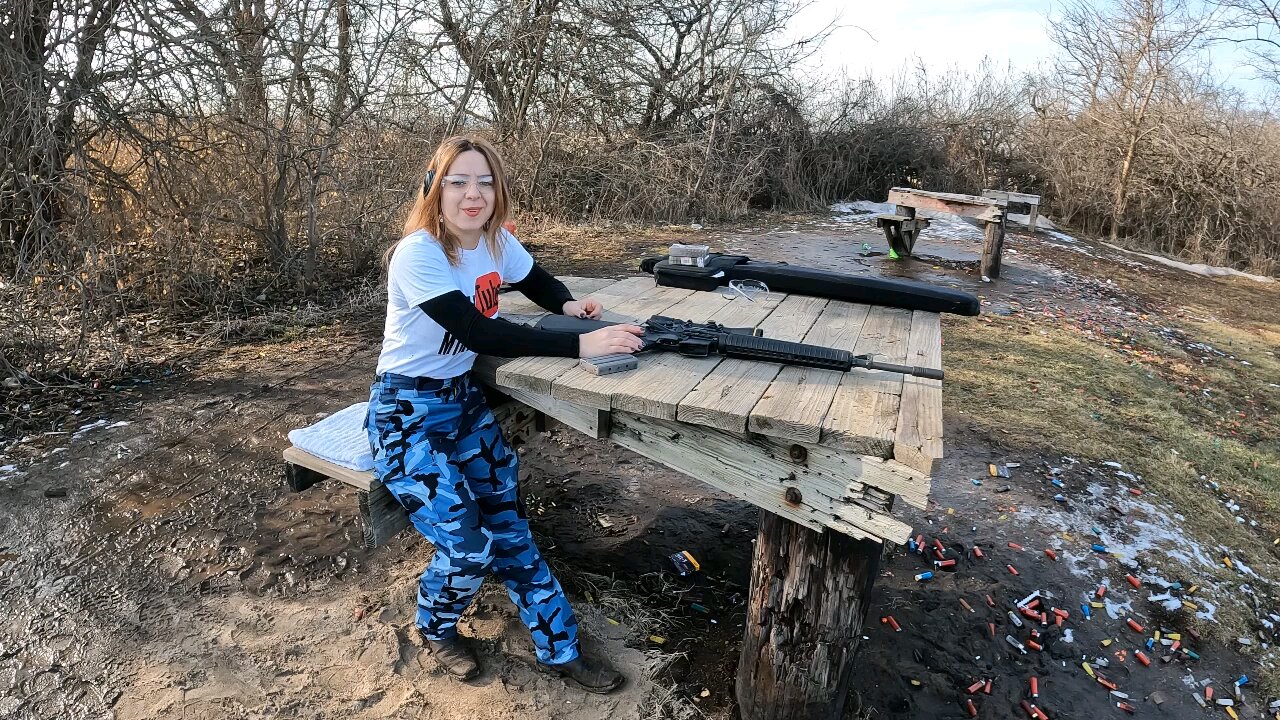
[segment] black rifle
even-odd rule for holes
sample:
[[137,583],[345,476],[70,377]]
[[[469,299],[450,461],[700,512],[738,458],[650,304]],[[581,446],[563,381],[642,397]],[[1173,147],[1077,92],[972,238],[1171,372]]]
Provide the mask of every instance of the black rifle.
[[[939,380],[943,379],[943,370],[878,362],[865,355],[853,355],[849,351],[763,337],[751,328],[728,328],[713,322],[699,323],[656,315],[639,324],[643,329],[641,352],[650,351],[676,352],[691,357],[719,356],[849,372],[854,367],[899,373]],[[537,325],[540,329],[581,334],[621,323],[592,320],[559,315],[547,315]]]

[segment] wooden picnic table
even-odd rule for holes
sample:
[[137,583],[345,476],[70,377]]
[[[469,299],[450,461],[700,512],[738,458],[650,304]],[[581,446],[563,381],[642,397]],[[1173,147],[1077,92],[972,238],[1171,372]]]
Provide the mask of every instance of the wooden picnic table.
[[[743,720],[840,718],[852,683],[852,665],[884,542],[905,543],[911,527],[894,514],[905,505],[925,509],[935,462],[942,456],[941,381],[859,369],[846,373],[716,357],[689,358],[673,354],[643,354],[637,369],[603,377],[582,369],[575,358],[477,358],[474,373],[481,382],[510,399],[496,403],[494,413],[513,445],[523,441],[548,418],[633,451],[761,507],[736,692]],[[577,297],[594,296],[606,307],[606,319],[642,321],[655,314],[734,327],[754,326],[767,337],[845,349],[896,364],[941,368],[940,322],[937,313],[870,306],[798,295],[773,294],[754,299],[656,286],[651,276],[620,279],[562,278]],[[366,548],[379,547],[411,524],[405,511],[372,472],[350,470],[291,446],[284,451],[287,484],[298,492],[330,477],[356,488]],[[499,304],[500,314],[532,324],[543,311],[518,293],[503,293]]]
[[[638,369],[612,375],[594,375],[567,358],[477,359],[476,377],[534,410],[594,437],[604,438],[762,508],[754,555],[747,623],[737,681],[738,702],[744,719],[839,717],[852,680],[850,672],[883,542],[905,543],[912,527],[894,514],[903,504],[924,509],[935,464],[942,454],[942,381],[858,369],[845,373],[733,359],[684,357],[674,354],[642,354]],[[767,337],[839,348],[900,364],[941,368],[940,322],[937,313],[870,306],[798,295],[775,294],[755,299],[657,286],[651,276],[617,280],[562,278],[577,297],[594,296],[604,304],[607,319],[641,321],[655,314],[734,327],[759,327]],[[499,313],[533,323],[540,310],[520,294],[502,294]]]
[[928,226],[928,220],[917,216],[917,209],[944,212],[977,219],[984,223],[984,245],[980,265],[980,273],[985,281],[999,277],[1002,251],[1005,234],[1005,209],[1009,198],[1003,199],[896,187],[889,190],[887,202],[896,205],[896,213],[877,215],[876,222],[884,231],[892,250],[899,255],[909,256],[919,232]]

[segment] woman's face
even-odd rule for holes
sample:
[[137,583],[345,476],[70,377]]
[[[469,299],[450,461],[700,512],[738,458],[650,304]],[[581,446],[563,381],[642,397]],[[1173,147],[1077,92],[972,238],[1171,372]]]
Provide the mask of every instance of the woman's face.
[[441,179],[441,212],[446,226],[464,241],[477,241],[480,237],[484,226],[492,215],[495,196],[495,189],[490,167],[484,155],[475,149],[459,154]]

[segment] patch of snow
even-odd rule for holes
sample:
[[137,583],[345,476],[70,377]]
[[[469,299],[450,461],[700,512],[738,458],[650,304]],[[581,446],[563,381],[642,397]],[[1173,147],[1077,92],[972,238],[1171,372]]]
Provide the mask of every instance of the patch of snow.
[[[833,203],[829,209],[834,213],[849,215],[850,214],[888,214],[896,212],[896,206],[892,204],[875,202],[862,200]],[[837,221],[848,221],[837,218]]]
[[94,422],[82,426],[71,436],[71,440],[78,440],[84,435],[93,430],[101,428],[106,428],[108,429],[121,427],[129,425],[130,421],[119,421],[109,424],[108,419],[101,419]]
[[1102,243],[1108,246],[1125,253],[1145,258],[1154,262],[1188,272],[1204,276],[1223,276],[1228,275],[1240,277],[1263,283],[1272,283],[1276,282],[1274,278],[1247,273],[1233,268],[1218,267],[1200,263],[1185,263],[1160,256],[1131,251],[1109,243]]

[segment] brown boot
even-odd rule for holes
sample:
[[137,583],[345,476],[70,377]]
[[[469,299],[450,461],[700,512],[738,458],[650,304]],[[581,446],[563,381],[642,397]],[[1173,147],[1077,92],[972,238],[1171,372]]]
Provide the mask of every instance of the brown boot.
[[605,660],[581,656],[568,663],[554,665],[538,663],[540,669],[553,673],[572,681],[586,691],[601,694],[612,692],[623,684],[624,677]]
[[445,640],[436,640],[426,639],[426,644],[429,651],[439,664],[450,674],[462,680],[471,680],[480,674],[480,667],[474,654],[461,637],[455,636]]

